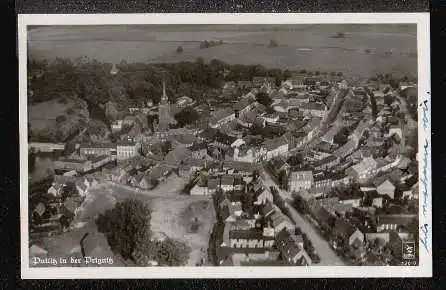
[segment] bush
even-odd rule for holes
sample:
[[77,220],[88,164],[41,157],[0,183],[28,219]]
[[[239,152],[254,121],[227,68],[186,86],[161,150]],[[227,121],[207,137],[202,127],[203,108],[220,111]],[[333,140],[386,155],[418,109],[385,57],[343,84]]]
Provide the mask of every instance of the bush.
[[67,113],[65,114],[71,115],[75,113],[75,111],[73,107],[70,108],[65,111]]
[[59,124],[65,122],[67,120],[66,116],[61,115],[57,117],[56,118],[56,122]]
[[315,264],[321,263],[320,262],[320,258],[318,254],[312,254],[314,253],[310,254],[310,258],[312,259],[312,263]]
[[210,45],[208,41],[206,40],[200,43],[200,47],[201,49],[205,48],[209,48]]

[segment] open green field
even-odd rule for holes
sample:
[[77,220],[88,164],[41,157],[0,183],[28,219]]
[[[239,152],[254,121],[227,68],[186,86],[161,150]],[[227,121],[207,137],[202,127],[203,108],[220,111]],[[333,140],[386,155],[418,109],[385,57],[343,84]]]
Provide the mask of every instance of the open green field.
[[[51,59],[57,57],[74,58],[84,56],[106,62],[119,63],[122,59],[131,62],[175,62],[195,59],[200,56],[206,61],[217,58],[229,63],[250,64],[261,64],[267,67],[272,67],[326,71],[341,71],[351,75],[370,76],[379,72],[412,76],[417,74],[417,64],[416,27],[408,25],[296,25],[292,26],[280,25],[271,26],[241,25],[184,25],[180,26],[152,25],[153,26],[39,27],[29,30],[29,54],[38,59]],[[224,40],[224,45],[203,49],[198,48],[202,40]],[[279,44],[277,48],[268,48],[268,44],[271,39],[276,39]],[[336,32],[344,32],[348,38],[331,38]],[[175,49],[181,45],[184,49],[183,54],[176,54]],[[385,56],[386,52],[392,52],[392,56]],[[371,50],[368,54],[363,50]]]
[[[88,110],[85,103],[80,100],[78,104],[76,101],[69,98],[58,98],[48,101],[28,105],[28,122],[31,139],[46,136],[45,138],[52,142],[60,142],[78,129],[82,128],[84,124],[88,124],[89,116]],[[63,115],[64,119],[58,122],[56,118]]]
[[33,130],[39,131],[44,129],[50,127],[56,126],[56,118],[61,115],[67,115],[67,110],[74,106],[74,101],[67,99],[65,104],[58,99],[55,99],[50,101],[37,103],[32,105],[28,107],[29,113],[28,111],[29,120],[31,124]]

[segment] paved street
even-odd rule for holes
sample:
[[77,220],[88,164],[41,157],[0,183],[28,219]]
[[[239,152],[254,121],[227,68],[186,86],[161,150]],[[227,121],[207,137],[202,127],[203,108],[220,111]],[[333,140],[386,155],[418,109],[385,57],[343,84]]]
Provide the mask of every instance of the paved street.
[[417,123],[418,122],[414,120],[412,116],[409,112],[408,107],[407,100],[400,95],[400,94],[396,92],[395,95],[401,103],[400,110],[405,116],[409,130],[416,130],[418,126]]
[[301,230],[308,235],[309,238],[312,242],[317,254],[319,255],[321,260],[318,266],[332,266],[336,265],[340,266],[345,265],[344,261],[335,253],[328,243],[314,227],[313,225],[300,214],[297,211],[290,203],[291,199],[290,193],[285,191],[278,188],[276,184],[271,178],[267,172],[264,172],[262,178],[266,187],[274,186],[278,189],[281,196],[286,201],[285,204],[290,214],[292,219]]

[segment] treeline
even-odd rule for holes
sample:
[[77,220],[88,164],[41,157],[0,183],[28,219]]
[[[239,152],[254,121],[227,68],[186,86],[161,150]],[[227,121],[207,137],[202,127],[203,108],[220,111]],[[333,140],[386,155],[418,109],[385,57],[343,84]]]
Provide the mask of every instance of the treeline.
[[84,57],[73,59],[58,58],[52,62],[28,59],[29,85],[30,93],[28,97],[30,104],[45,101],[64,96],[73,96],[82,98],[92,105],[102,105],[109,101],[116,101],[122,106],[140,105],[149,98],[153,99],[154,105],[158,103],[162,94],[162,79],[166,77],[166,89],[170,99],[174,100],[178,97],[186,95],[197,101],[203,101],[211,97],[215,97],[221,94],[221,89],[225,81],[251,80],[255,76],[268,76],[276,78],[278,85],[283,80],[291,77],[291,72],[287,70],[273,69],[268,69],[260,65],[230,65],[218,59],[213,59],[209,63],[205,63],[202,58],[198,58],[194,61],[185,61],[173,64],[161,63],[128,63],[124,61],[117,65],[118,72],[115,76],[110,73],[113,65]]
[[208,41],[206,40],[200,43],[200,47],[201,49],[208,48],[224,44],[222,40],[216,41]]

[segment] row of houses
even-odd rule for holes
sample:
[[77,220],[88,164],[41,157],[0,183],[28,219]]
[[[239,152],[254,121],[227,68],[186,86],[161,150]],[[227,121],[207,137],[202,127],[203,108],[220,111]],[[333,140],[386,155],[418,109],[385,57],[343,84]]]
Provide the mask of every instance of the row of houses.
[[125,167],[104,168],[102,172],[105,179],[114,182],[122,184],[140,188],[146,190],[151,189],[157,186],[157,184],[163,180],[172,172],[172,168],[162,163],[146,168],[140,168],[139,170],[134,167],[130,165]]
[[55,161],[54,162],[54,167],[56,170],[67,171],[75,171],[79,173],[85,173],[94,170],[103,166],[106,164],[115,160],[116,159],[112,156],[101,155],[103,156],[96,156],[87,158],[89,159],[83,158],[77,158],[79,159],[71,158],[64,158],[62,157]]
[[[317,199],[303,195],[302,196],[305,204],[309,213],[318,223],[322,231],[328,236],[333,247],[360,247],[375,242],[377,238],[384,244],[391,243],[392,240],[400,240],[405,238],[413,241],[413,235],[408,232],[408,226],[418,218],[415,214],[384,214],[374,215],[368,214],[368,208],[355,207],[350,204],[344,204],[335,198],[329,198]],[[356,258],[360,259],[364,258],[365,252],[361,250]],[[396,251],[396,256],[401,255],[401,251]],[[391,250],[397,250],[393,246]],[[399,244],[400,249],[403,244]]]
[[91,156],[116,156],[116,160],[124,160],[138,155],[137,149],[138,145],[135,141],[125,140],[115,143],[90,143],[80,144],[79,148],[79,152],[80,156],[86,157]]
[[259,203],[259,199],[255,204],[258,212],[251,217],[244,216],[241,202],[237,201],[230,201],[227,197],[220,199],[218,210],[222,213],[218,215],[224,222],[223,230],[220,237],[217,242],[217,263],[222,266],[231,265],[245,265],[249,264],[262,265],[266,262],[280,263],[284,265],[311,265],[312,261],[305,249],[303,239],[301,235],[295,235],[295,226],[292,221],[281,212],[278,208],[274,206],[269,198],[265,199]]

